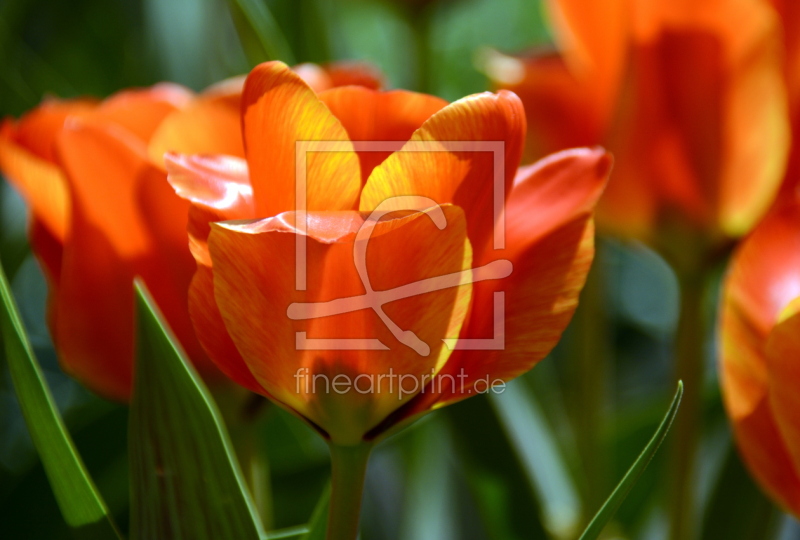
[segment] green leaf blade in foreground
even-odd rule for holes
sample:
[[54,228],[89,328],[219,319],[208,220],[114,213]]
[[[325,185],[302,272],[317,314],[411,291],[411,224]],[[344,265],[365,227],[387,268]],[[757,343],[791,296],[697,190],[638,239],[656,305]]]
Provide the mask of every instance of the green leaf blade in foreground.
[[655,433],[639,456],[592,520],[580,538],[580,540],[593,540],[598,538],[603,529],[610,520],[642,473],[646,468],[659,448],[669,430],[678,410],[683,392],[683,383],[679,380],[677,390],[669,409]]
[[13,383],[24,417],[61,511],[68,525],[77,531],[80,538],[112,539],[121,538],[102,498],[88,474],[58,411],[30,344],[4,272],[0,269],[0,295],[2,302],[0,313],[0,323],[6,356]]
[[131,512],[131,539],[216,540],[223,538],[242,540],[259,540],[265,536],[218,412],[207,390],[175,340],[143,285],[137,281],[136,288],[137,326],[137,371],[130,416],[129,435],[132,497]]

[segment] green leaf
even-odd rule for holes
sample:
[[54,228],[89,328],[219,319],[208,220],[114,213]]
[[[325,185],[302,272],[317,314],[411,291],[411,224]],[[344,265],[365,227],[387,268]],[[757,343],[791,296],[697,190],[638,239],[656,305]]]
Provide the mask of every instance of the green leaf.
[[78,532],[80,538],[120,538],[105,503],[88,474],[58,411],[37,360],[34,355],[4,272],[0,267],[0,292],[3,308],[0,312],[0,322],[7,360],[15,389],[30,433],[36,447],[62,513],[67,523]]
[[250,61],[254,63],[269,60],[281,60],[290,65],[295,63],[294,56],[287,40],[266,4],[266,0],[229,0],[228,3],[243,47]]
[[580,538],[580,540],[593,540],[598,538],[603,529],[613,516],[629,492],[652,459],[666,436],[677,413],[683,393],[683,383],[679,380],[677,390],[669,409],[655,433],[631,467],[592,520]]
[[246,488],[227,435],[214,402],[169,329],[143,284],[137,280],[136,286],[137,326],[137,371],[129,422],[129,441],[131,468],[131,538],[152,540],[163,539],[215,540],[225,538],[260,540],[264,535],[261,524]]
[[325,489],[318,502],[308,524],[308,530],[301,540],[325,540],[327,529],[327,520],[330,503],[331,489],[330,484]]

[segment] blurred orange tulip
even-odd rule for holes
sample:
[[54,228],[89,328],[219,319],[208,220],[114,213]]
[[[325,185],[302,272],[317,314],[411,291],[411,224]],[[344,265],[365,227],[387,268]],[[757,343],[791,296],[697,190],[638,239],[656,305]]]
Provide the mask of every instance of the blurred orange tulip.
[[[30,241],[48,280],[50,292],[48,312],[50,330],[63,368],[102,396],[127,401],[131,388],[133,349],[133,277],[141,274],[190,357],[202,364],[205,354],[197,342],[187,311],[187,291],[195,266],[186,244],[188,204],[177,196],[166,181],[162,155],[168,150],[187,152],[217,152],[244,156],[238,117],[243,78],[223,82],[198,96],[177,85],[160,84],[148,89],[125,90],[101,102],[85,99],[64,101],[49,99],[16,122],[6,118],[0,127],[0,169],[31,205]],[[352,64],[322,68],[310,65],[298,66],[310,83],[321,89],[357,82],[379,87],[381,79],[367,66]]]
[[[558,154],[517,172],[525,131],[524,111],[518,97],[509,92],[477,94],[449,104],[436,97],[399,90],[384,92],[354,86],[316,92],[280,62],[258,65],[247,79],[243,95],[242,120],[246,158],[167,154],[169,178],[179,195],[191,201],[190,244],[198,266],[190,291],[190,312],[201,343],[220,369],[239,384],[267,396],[306,419],[335,444],[350,445],[376,437],[407,417],[475,394],[479,384],[510,379],[528,370],[551,350],[573,313],[593,256],[593,209],[609,174],[610,158],[603,150],[580,149]],[[305,168],[307,222],[296,204],[298,141],[324,141],[334,147],[308,153]],[[499,323],[504,350],[449,350],[445,338],[483,339],[494,336]],[[453,150],[458,141],[503,141],[498,164],[491,153]],[[510,262],[514,270],[507,279],[487,278],[487,269]],[[304,247],[306,286],[297,286],[298,240]],[[494,227],[504,227],[505,248],[493,249]],[[497,221],[492,201],[499,184],[504,215]],[[363,346],[353,349],[332,344],[329,339],[345,339]],[[504,311],[497,312],[495,291],[505,291]],[[388,207],[397,212],[380,220],[369,214]],[[424,197],[437,204],[409,204],[409,197]],[[347,392],[336,391],[336,382],[353,384]],[[443,276],[450,276],[446,287],[433,284]],[[374,302],[397,291],[415,291]],[[406,377],[406,387],[392,377]],[[380,152],[368,145],[379,140]]]
[[796,516],[800,516],[800,393],[800,308],[800,202],[794,200],[771,213],[737,249],[724,285],[720,326],[721,345],[720,354],[721,379],[726,409],[733,422],[736,439],[745,462],[763,487],[785,508]]
[[763,215],[777,192],[785,169],[789,134],[779,23],[773,8],[763,0],[683,0],[639,2],[631,0],[591,3],[575,0],[550,0],[549,4],[561,54],[540,54],[521,59],[490,52],[484,66],[497,87],[517,91],[526,107],[529,125],[527,160],[575,145],[602,144],[615,156],[615,175],[598,207],[598,224],[618,234],[657,242],[665,228],[687,225],[711,242],[746,234]]

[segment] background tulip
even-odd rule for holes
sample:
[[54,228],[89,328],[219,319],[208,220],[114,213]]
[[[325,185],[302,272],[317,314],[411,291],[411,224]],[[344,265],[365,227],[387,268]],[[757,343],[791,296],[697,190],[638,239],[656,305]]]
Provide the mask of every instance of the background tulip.
[[733,422],[738,446],[750,470],[766,490],[785,508],[796,515],[800,514],[800,485],[799,466],[797,385],[800,374],[798,370],[800,316],[800,205],[795,200],[770,215],[738,248],[725,281],[720,319],[721,348],[720,353],[720,368],[726,408]]
[[[17,121],[5,120],[0,131],[0,167],[31,205],[30,241],[50,283],[49,319],[52,336],[64,369],[102,396],[127,401],[131,388],[133,349],[133,276],[142,276],[191,357],[205,369],[212,369],[194,335],[186,308],[188,285],[195,267],[186,245],[188,204],[175,195],[167,183],[162,159],[165,151],[214,152],[244,156],[238,120],[243,78],[227,80],[196,96],[183,87],[164,83],[148,89],[123,91],[99,103],[91,100],[49,100]],[[307,65],[298,68],[314,86],[323,89],[356,81],[379,87],[381,76],[365,64],[347,63],[323,67]]]
[[511,89],[521,96],[529,116],[529,134],[526,155],[529,160],[556,150],[581,144],[604,144],[617,158],[616,174],[598,208],[598,223],[617,234],[649,240],[664,249],[666,229],[689,226],[713,241],[746,233],[767,210],[778,188],[785,168],[789,137],[778,18],[765,1],[636,2],[622,0],[587,8],[583,2],[553,0],[548,4],[556,28],[560,54],[547,53],[518,58],[491,54],[486,69],[498,87]]
[[0,143],[0,167],[32,204],[31,242],[49,281],[49,317],[51,332],[62,366],[96,392],[107,397],[124,400],[129,397],[133,354],[133,275],[142,275],[152,288],[185,346],[195,358],[201,358],[184,305],[186,301],[185,285],[192,273],[192,262],[176,233],[185,227],[187,205],[171,193],[160,170],[149,162],[146,145],[164,118],[192,100],[190,92],[178,86],[162,85],[147,89],[122,92],[101,103],[49,101],[16,122],[6,121]]

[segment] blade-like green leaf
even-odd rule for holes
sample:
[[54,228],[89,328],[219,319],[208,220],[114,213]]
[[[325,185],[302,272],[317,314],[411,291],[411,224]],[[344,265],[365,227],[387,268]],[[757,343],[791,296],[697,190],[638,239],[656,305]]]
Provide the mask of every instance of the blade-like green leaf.
[[15,389],[30,433],[34,442],[64,518],[71,527],[78,530],[81,538],[120,538],[106,506],[87,472],[58,411],[29,342],[4,272],[0,269],[0,295],[3,304],[0,310],[0,322],[7,360]]
[[132,539],[215,540],[223,538],[260,540],[264,535],[262,527],[244,482],[219,414],[207,390],[168,328],[142,283],[136,282],[137,327],[137,372],[129,422],[132,500],[131,509],[131,535]]
[[683,393],[683,383],[679,380],[677,390],[669,409],[655,433],[639,456],[592,520],[580,538],[580,540],[593,540],[598,538],[603,529],[613,516],[631,489],[650,462],[666,436],[677,413]]
[[327,529],[327,521],[330,503],[331,489],[329,484],[323,492],[315,508],[308,525],[308,530],[301,540],[325,540]]
[[290,65],[295,63],[294,56],[287,40],[266,4],[265,0],[229,0],[228,3],[243,47],[251,62],[255,63],[268,60],[280,60]]

